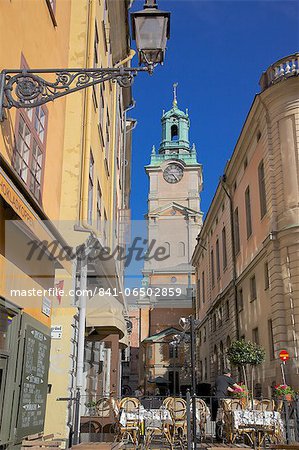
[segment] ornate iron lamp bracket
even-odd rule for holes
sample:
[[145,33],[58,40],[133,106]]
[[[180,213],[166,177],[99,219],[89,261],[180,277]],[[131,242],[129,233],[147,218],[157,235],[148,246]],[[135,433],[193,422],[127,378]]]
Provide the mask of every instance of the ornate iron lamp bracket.
[[[117,83],[123,88],[131,86],[134,78],[138,72],[148,72],[150,75],[153,71],[153,64],[145,67],[133,68],[122,67],[118,68],[71,69],[9,70],[3,70],[0,75],[0,121],[3,121],[3,108],[9,109],[13,107],[18,108],[33,108],[69,94],[110,80]],[[49,80],[42,78],[42,74],[50,74]]]

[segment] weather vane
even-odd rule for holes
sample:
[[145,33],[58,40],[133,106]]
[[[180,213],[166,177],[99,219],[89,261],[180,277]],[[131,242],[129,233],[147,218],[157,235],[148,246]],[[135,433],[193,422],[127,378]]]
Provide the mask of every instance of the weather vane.
[[173,83],[173,97],[174,95],[173,102],[173,106],[176,107],[177,105],[177,89],[178,83],[176,82],[177,83]]

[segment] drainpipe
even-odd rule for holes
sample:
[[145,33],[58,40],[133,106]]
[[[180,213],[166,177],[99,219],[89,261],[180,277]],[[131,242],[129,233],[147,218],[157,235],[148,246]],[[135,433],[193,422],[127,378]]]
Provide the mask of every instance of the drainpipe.
[[235,245],[235,241],[234,218],[234,212],[233,201],[232,196],[226,184],[226,175],[224,174],[220,180],[221,186],[229,200],[230,210],[230,219],[231,233],[232,253],[233,275],[233,286],[234,294],[235,314],[236,338],[239,339],[240,335],[239,315],[238,312],[238,296],[236,280],[237,276],[236,264]]

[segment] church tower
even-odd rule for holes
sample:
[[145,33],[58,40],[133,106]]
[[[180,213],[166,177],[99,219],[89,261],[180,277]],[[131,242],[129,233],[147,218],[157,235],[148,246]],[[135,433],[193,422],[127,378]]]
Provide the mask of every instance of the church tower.
[[141,340],[145,339],[172,327],[178,328],[179,318],[190,314],[192,306],[192,289],[194,281],[194,269],[191,264],[191,257],[196,244],[196,238],[202,226],[202,213],[200,209],[200,193],[202,189],[202,166],[198,163],[195,145],[190,145],[189,134],[190,122],[188,111],[179,110],[176,89],[178,84],[174,84],[174,93],[172,107],[169,111],[163,113],[161,121],[162,125],[162,139],[157,152],[153,145],[150,162],[145,168],[149,181],[148,208],[147,218],[148,222],[148,243],[155,241],[157,246],[163,247],[165,251],[164,258],[155,258],[145,261],[143,272],[143,285],[149,293],[153,288],[153,294],[144,299],[140,299],[139,305],[148,301],[149,307],[143,311],[142,330]]

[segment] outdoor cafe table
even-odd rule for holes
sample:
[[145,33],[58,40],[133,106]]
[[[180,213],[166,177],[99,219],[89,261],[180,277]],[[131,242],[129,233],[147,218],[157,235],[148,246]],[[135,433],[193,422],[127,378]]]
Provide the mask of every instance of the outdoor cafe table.
[[[257,441],[258,447],[262,444],[264,440],[266,435],[273,435],[278,438],[283,436],[283,424],[281,418],[280,413],[275,411],[263,411],[251,409],[240,410],[232,411],[233,417],[233,426],[234,430],[239,431],[245,430],[245,432],[251,439],[253,444]],[[254,436],[250,437],[250,432],[252,432]]]
[[126,426],[126,422],[139,422],[141,426],[141,432],[148,427],[162,428],[165,423],[172,424],[172,420],[171,415],[169,410],[161,408],[159,409],[152,409],[146,410],[142,406],[133,411],[126,411],[125,409],[121,411],[120,417],[119,421],[121,425]]

